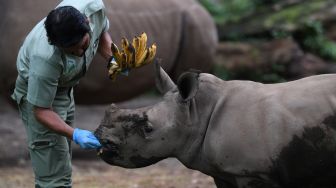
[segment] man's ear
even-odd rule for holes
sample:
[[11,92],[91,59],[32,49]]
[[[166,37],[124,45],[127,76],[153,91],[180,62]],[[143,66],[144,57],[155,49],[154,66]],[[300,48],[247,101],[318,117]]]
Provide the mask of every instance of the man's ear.
[[155,60],[154,64],[155,64],[156,80],[156,86],[160,93],[163,94],[164,94],[169,91],[175,88],[176,86],[169,76],[168,75],[162,68],[159,63],[158,60]]
[[184,101],[188,101],[189,100],[195,96],[198,90],[199,80],[198,82],[199,73],[191,72],[185,72],[178,78],[177,85],[180,95]]

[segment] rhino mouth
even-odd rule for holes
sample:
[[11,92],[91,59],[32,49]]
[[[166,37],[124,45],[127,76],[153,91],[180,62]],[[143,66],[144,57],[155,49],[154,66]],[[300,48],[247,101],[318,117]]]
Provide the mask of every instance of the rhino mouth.
[[120,156],[119,155],[118,145],[107,139],[102,138],[102,133],[101,129],[97,129],[94,133],[94,134],[97,138],[98,139],[102,146],[98,151],[97,150],[99,156],[109,156],[109,158]]
[[100,141],[102,145],[102,152],[108,152],[114,155],[118,155],[119,153],[118,146],[112,142],[108,140],[103,139],[101,140]]
[[116,161],[123,160],[123,159],[121,156],[117,145],[110,141],[105,139],[97,139],[101,142],[102,146],[101,148],[97,150],[97,154],[102,160],[111,165],[116,165]]

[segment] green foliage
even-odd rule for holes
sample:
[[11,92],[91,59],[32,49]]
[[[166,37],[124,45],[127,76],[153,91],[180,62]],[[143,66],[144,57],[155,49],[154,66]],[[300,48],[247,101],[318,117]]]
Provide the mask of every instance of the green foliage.
[[255,2],[251,0],[216,0],[218,1],[212,0],[199,0],[200,2],[210,13],[213,16],[216,23],[236,22],[238,21],[242,18],[250,14],[255,10],[256,6]]
[[245,70],[238,70],[234,72],[231,72],[223,67],[219,66],[218,65],[214,67],[214,70],[213,74],[220,78],[224,80],[250,80],[258,82],[267,83],[274,83],[285,82],[286,80],[284,75],[286,70],[284,66],[282,65],[275,64],[270,67],[266,69],[257,69],[253,71],[244,69]]
[[307,2],[291,6],[288,7],[273,13],[265,20],[264,24],[266,28],[282,28],[291,31],[293,30],[303,23],[311,13],[318,10],[322,8],[326,4],[322,1],[318,1],[316,2]]
[[287,38],[291,36],[291,33],[287,31],[274,29],[272,30],[271,31],[271,36],[275,39],[282,39]]
[[302,39],[301,43],[305,49],[317,54],[326,59],[335,60],[336,60],[336,43],[328,39],[324,34],[323,25],[319,22],[312,21],[306,23],[304,28],[300,33],[300,38]]
[[234,73],[233,73],[229,71],[223,67],[216,65],[215,65],[213,70],[213,74],[220,78],[224,80],[230,80],[235,79],[235,77]]
[[315,53],[319,54],[321,57],[332,60],[336,60],[336,44],[328,39],[324,36],[320,35],[321,36],[310,36],[305,39],[304,42],[305,47],[311,50]]
[[208,10],[213,17],[214,17],[215,21],[219,21],[224,17],[223,13],[224,9],[223,4],[220,3],[216,3],[210,0],[199,0],[202,5]]
[[[289,37],[295,39],[302,49],[313,53],[325,59],[336,61],[336,43],[329,39],[325,35],[322,23],[311,20],[315,19],[319,19],[319,15],[333,3],[333,0],[302,0],[295,3],[284,2],[277,0],[198,0],[210,13],[213,16],[218,28],[222,33],[221,40],[251,42],[256,43],[269,40],[287,38]],[[222,67],[215,67],[214,74],[223,79],[228,80],[236,79],[251,80],[267,83],[279,82],[283,82],[288,75],[286,68],[282,65],[275,64],[268,67],[263,67],[253,71],[247,70],[235,70],[235,72],[231,72]],[[230,27],[226,31],[226,26]],[[259,57],[261,54],[257,54]]]

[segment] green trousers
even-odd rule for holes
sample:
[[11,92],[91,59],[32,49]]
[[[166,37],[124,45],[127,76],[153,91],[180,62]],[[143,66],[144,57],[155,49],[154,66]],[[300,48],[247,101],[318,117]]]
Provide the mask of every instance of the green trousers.
[[[25,126],[27,136],[28,148],[32,164],[33,170],[35,174],[35,188],[41,188],[72,187],[71,173],[72,175],[71,160],[71,141],[66,138],[51,131],[36,120],[33,111],[33,105],[28,102],[23,98],[19,104],[19,109],[21,118]],[[73,123],[74,117],[74,105],[73,100],[61,100],[54,102],[53,109],[64,121],[70,125]]]

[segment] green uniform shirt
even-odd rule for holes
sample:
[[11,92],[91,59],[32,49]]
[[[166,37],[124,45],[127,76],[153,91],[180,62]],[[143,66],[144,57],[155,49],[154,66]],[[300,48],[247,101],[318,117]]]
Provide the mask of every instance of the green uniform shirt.
[[18,76],[15,89],[12,98],[19,103],[25,95],[28,102],[36,106],[49,108],[58,100],[64,100],[62,98],[70,88],[77,84],[80,78],[84,75],[96,52],[98,47],[99,39],[102,33],[108,30],[109,26],[109,22],[104,12],[104,5],[102,0],[64,0],[57,6],[72,6],[74,7],[89,18],[90,26],[91,30],[90,35],[90,44],[83,57],[74,56],[70,54],[66,54],[55,46],[49,44],[44,25],[45,18],[39,22],[27,36],[18,54],[17,63]]

